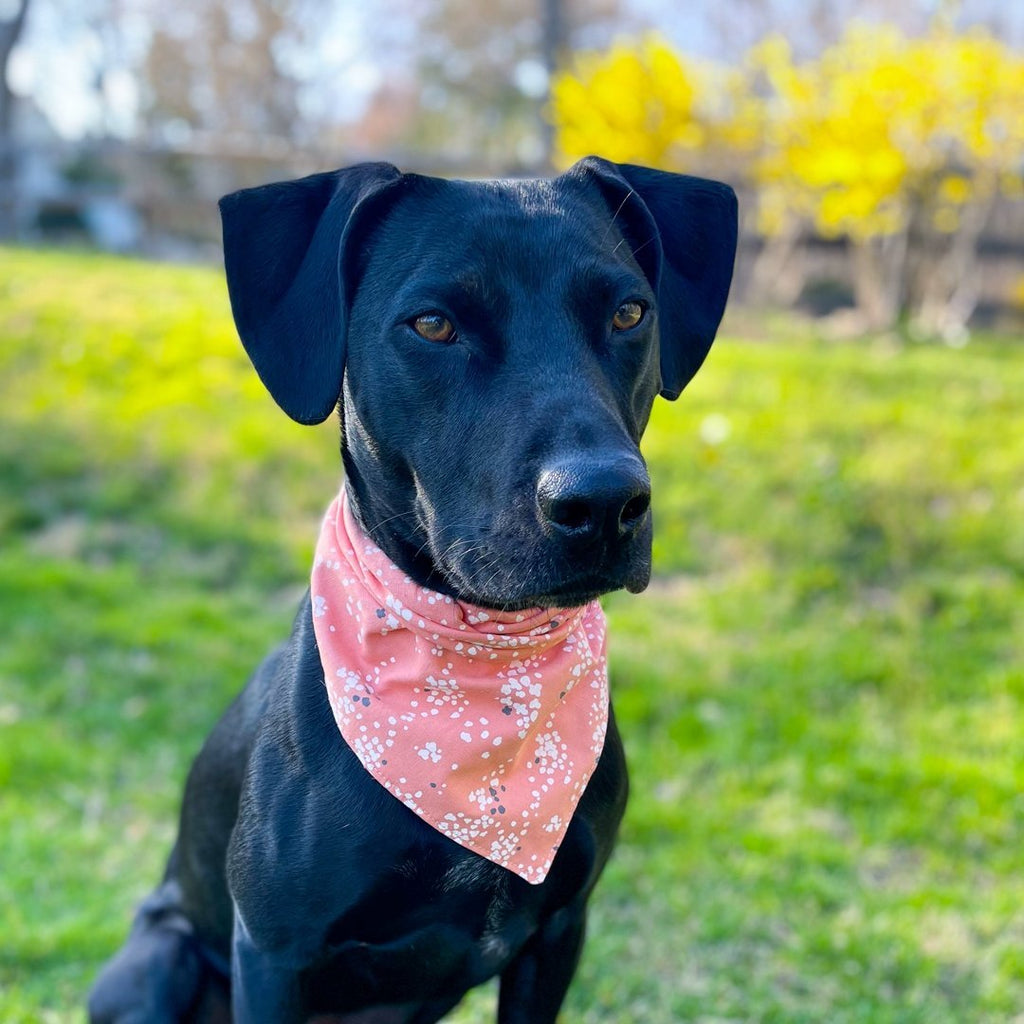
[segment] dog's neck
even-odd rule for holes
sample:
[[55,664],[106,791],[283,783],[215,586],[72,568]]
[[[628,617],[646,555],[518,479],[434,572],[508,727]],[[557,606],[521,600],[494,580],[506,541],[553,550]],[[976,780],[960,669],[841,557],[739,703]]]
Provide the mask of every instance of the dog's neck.
[[544,879],[603,748],[608,719],[608,699],[604,617],[597,602],[580,608],[497,611],[474,606],[418,585],[377,546],[353,516],[344,488],[325,516],[311,579],[313,624],[332,711],[343,738],[370,774],[423,820],[450,839],[535,883]]
[[367,482],[356,459],[343,445],[343,456],[348,504],[356,521],[369,538],[411,579],[420,586],[460,600],[467,597],[455,588],[435,564],[422,537],[416,532],[417,516],[413,498],[403,494],[404,500],[391,493],[393,489],[380,482],[374,486]]

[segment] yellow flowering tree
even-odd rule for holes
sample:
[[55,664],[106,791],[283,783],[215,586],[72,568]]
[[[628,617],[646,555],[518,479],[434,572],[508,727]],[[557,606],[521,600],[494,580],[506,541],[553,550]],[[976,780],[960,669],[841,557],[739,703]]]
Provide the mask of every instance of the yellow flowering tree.
[[710,70],[680,56],[658,35],[650,35],[638,41],[618,44],[606,53],[586,53],[577,55],[574,70],[557,76],[551,86],[551,113],[556,129],[557,158],[566,165],[583,155],[598,153],[616,162],[634,162],[667,169],[684,165],[710,144],[709,132],[715,120],[707,103]]
[[962,329],[977,300],[976,249],[998,193],[1020,194],[1024,147],[1024,59],[983,31],[958,34],[939,22],[927,36],[910,40],[893,27],[852,24],[841,40],[816,59],[797,65],[784,38],[771,36],[752,48],[739,69],[693,65],[656,37],[603,55],[586,54],[554,83],[551,111],[561,156],[568,161],[588,151],[684,170],[721,166],[725,154],[757,190],[757,225],[767,244],[761,268],[777,275],[805,231],[848,239],[853,283],[865,326],[885,326],[907,313],[929,332],[950,333]]
[[785,231],[793,221],[809,221],[820,234],[849,238],[858,303],[870,326],[884,326],[907,311],[929,332],[954,332],[963,327],[977,297],[975,248],[1000,187],[1013,189],[1024,155],[1024,62],[984,32],[959,35],[941,26],[919,39],[908,39],[889,26],[852,25],[841,41],[814,61],[795,67],[784,39],[771,38],[754,49],[747,60],[751,84],[767,84],[765,140],[754,166],[760,197],[761,227],[768,235]]

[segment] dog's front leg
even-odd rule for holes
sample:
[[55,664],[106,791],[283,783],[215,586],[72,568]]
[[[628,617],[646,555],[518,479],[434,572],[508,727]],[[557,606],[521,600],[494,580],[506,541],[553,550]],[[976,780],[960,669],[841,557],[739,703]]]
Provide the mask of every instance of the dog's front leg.
[[529,941],[516,958],[501,975],[497,1024],[554,1024],[577,965],[582,947],[585,929],[585,909],[581,901],[556,912]]
[[257,949],[236,909],[232,948],[232,980],[231,991],[233,1024],[303,1024],[307,1017],[302,1002],[297,971],[289,966],[281,963],[279,959]]

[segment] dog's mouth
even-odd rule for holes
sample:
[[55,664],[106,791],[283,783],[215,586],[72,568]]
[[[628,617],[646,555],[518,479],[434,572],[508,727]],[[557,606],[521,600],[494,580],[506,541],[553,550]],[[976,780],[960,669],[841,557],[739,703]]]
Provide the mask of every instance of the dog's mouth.
[[519,596],[511,597],[506,593],[501,595],[473,591],[466,585],[456,585],[459,599],[475,606],[502,611],[521,611],[533,608],[572,608],[584,606],[605,594],[622,588],[622,584],[607,580],[591,580],[575,581],[568,585],[540,591],[525,588]]
[[[645,589],[650,577],[649,571],[642,581],[592,578],[580,580],[548,592],[530,595],[522,607],[557,607],[570,608],[583,606],[613,591],[624,589],[632,593],[639,593]],[[519,607],[509,610],[521,610]]]
[[474,606],[503,611],[583,606],[603,595],[623,588],[635,594],[647,587],[651,572],[652,519],[649,478],[638,452],[614,450],[611,455],[568,458],[541,472],[526,470],[518,486],[498,486],[484,478],[479,489],[492,500],[482,500],[471,492],[432,491],[418,480],[414,516],[383,516],[395,550],[407,572],[421,584]]
[[586,558],[569,558],[543,544],[511,546],[506,550],[476,548],[469,557],[435,563],[453,596],[477,606],[508,611],[516,611],[539,607],[580,607],[612,591],[624,589],[637,594],[647,588],[651,572],[650,540],[649,536],[638,538],[616,550],[591,551]]

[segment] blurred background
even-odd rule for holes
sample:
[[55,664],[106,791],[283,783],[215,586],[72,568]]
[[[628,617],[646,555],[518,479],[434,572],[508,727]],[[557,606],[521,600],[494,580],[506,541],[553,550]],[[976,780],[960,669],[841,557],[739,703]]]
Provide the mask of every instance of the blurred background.
[[834,318],[840,332],[902,321],[955,343],[968,325],[1023,322],[1021,162],[1024,158],[1024,8],[996,0],[840,0],[836,3],[769,0],[682,4],[652,0],[538,0],[534,3],[393,0],[367,5],[316,0],[181,0],[2,0],[0,21],[0,236],[35,242],[72,242],[163,257],[214,259],[218,237],[211,203],[230,189],[372,158],[435,173],[474,176],[542,174],[589,153],[726,178],[744,193],[744,249],[734,299],[796,306]]
[[[285,636],[307,578],[320,516],[339,485],[337,423],[307,429],[288,421],[261,387],[234,333],[221,272],[216,198],[234,189],[374,158],[445,176],[547,174],[588,153],[724,179],[741,195],[741,243],[730,307],[706,364],[677,403],[658,402],[643,444],[654,486],[655,576],[645,595],[608,595],[612,690],[634,784],[620,844],[594,899],[587,948],[562,1019],[567,1024],[822,1022],[833,1024],[1024,1024],[1024,52],[1024,4],[993,0],[699,0],[489,0],[174,0],[0,0],[0,1022],[82,1022],[84,995],[101,962],[124,940],[133,908],[158,879],[173,838],[182,780],[202,740],[263,653]],[[494,988],[484,988],[451,1015],[454,1024],[493,1021]]]

